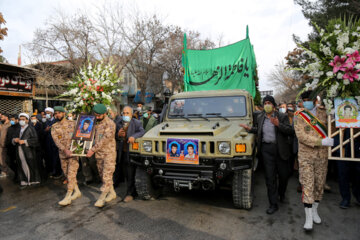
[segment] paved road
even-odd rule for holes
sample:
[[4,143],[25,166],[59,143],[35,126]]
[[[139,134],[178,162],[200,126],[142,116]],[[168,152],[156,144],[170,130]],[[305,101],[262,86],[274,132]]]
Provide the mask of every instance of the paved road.
[[[205,239],[297,239],[360,240],[360,206],[353,206],[345,211],[338,207],[339,195],[336,182],[330,182],[334,192],[325,194],[325,198],[320,207],[319,211],[324,223],[316,226],[312,234],[305,233],[302,228],[304,221],[304,212],[300,199],[300,194],[296,192],[296,177],[291,178],[288,189],[286,202],[280,205],[280,210],[272,216],[264,214],[268,205],[266,195],[265,181],[261,172],[257,172],[255,179],[255,204],[251,211],[234,209],[232,205],[230,192],[223,190],[207,192],[183,191],[179,193],[167,190],[159,200],[149,201],[136,200],[127,204],[117,200],[101,209],[93,206],[99,194],[98,186],[79,186],[84,196],[67,207],[61,207],[56,204],[65,194],[65,188],[60,182],[51,180],[43,186],[37,188],[21,190],[8,179],[0,179],[4,191],[0,196],[0,236],[1,240],[10,239],[87,239],[188,239],[198,240]],[[125,194],[123,188],[116,189],[119,195]]]

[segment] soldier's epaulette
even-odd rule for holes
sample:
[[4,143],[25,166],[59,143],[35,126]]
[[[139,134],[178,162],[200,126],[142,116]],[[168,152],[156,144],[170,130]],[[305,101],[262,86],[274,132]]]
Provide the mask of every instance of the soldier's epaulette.
[[57,126],[59,122],[57,122],[53,124],[52,127],[56,127]]

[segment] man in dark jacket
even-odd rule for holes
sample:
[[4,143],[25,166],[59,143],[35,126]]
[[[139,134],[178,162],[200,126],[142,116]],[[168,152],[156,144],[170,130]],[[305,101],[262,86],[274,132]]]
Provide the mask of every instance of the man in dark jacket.
[[152,114],[151,107],[147,106],[144,107],[145,111],[143,114],[143,116],[140,121],[141,121],[142,124],[145,131],[146,132],[147,132],[158,124],[158,122]]
[[16,133],[18,128],[20,128],[20,126],[18,122],[18,117],[17,115],[13,115],[11,116],[10,117],[10,122],[11,126],[8,129],[5,142],[5,145],[7,149],[7,164],[10,168],[15,174],[13,180],[15,182],[19,181],[18,176],[18,172],[16,162],[16,148],[12,143],[12,139],[14,138],[14,134]]
[[294,128],[290,125],[288,115],[280,113],[275,110],[276,106],[275,99],[271,96],[267,96],[263,99],[264,111],[257,116],[256,125],[252,127],[242,124],[239,125],[245,128],[249,132],[257,134],[257,142],[258,152],[263,160],[265,171],[265,175],[270,205],[266,212],[268,214],[272,214],[278,210],[278,199],[280,196],[280,201],[284,201],[285,193],[289,175],[289,159],[291,155],[291,151],[292,147],[287,136],[294,134]]
[[60,164],[60,161],[58,149],[55,144],[51,135],[51,126],[57,122],[53,115],[55,113],[53,108],[48,107],[45,110],[47,120],[44,125],[44,129],[45,149],[45,157],[46,169],[49,174],[51,178],[53,178],[57,179],[61,177],[62,172]]
[[143,136],[145,132],[142,125],[141,121],[133,118],[133,109],[127,105],[123,110],[123,120],[117,124],[117,127],[116,131],[117,135],[121,140],[120,148],[122,151],[120,164],[117,164],[117,167],[122,167],[127,184],[127,192],[125,197],[124,202],[128,202],[132,201],[135,194],[135,176],[136,166],[130,162],[129,155],[129,146],[134,143],[135,139],[139,138]]

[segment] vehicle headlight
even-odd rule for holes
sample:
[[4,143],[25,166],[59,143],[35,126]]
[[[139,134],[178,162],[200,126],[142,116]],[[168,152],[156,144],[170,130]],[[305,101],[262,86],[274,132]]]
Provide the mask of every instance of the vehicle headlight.
[[152,150],[152,142],[150,141],[144,141],[143,143],[143,147],[146,152],[151,152]]
[[221,142],[218,147],[219,151],[223,154],[229,154],[230,152],[230,144],[227,142]]

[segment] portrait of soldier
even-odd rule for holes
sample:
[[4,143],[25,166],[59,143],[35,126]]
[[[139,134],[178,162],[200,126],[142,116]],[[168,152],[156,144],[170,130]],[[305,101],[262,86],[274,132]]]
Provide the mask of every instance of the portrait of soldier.
[[353,117],[353,113],[352,108],[350,105],[346,105],[345,107],[344,105],[344,113],[343,115],[345,119],[348,119]]
[[172,144],[171,145],[170,157],[179,157],[179,154],[177,152],[178,147],[177,144],[174,143]]
[[185,158],[195,158],[194,147],[192,144],[189,144],[187,147],[188,154],[185,155]]
[[80,131],[80,133],[85,134],[90,134],[91,130],[91,128],[89,128],[89,127],[91,123],[92,122],[88,119],[87,119],[83,121],[82,127]]

